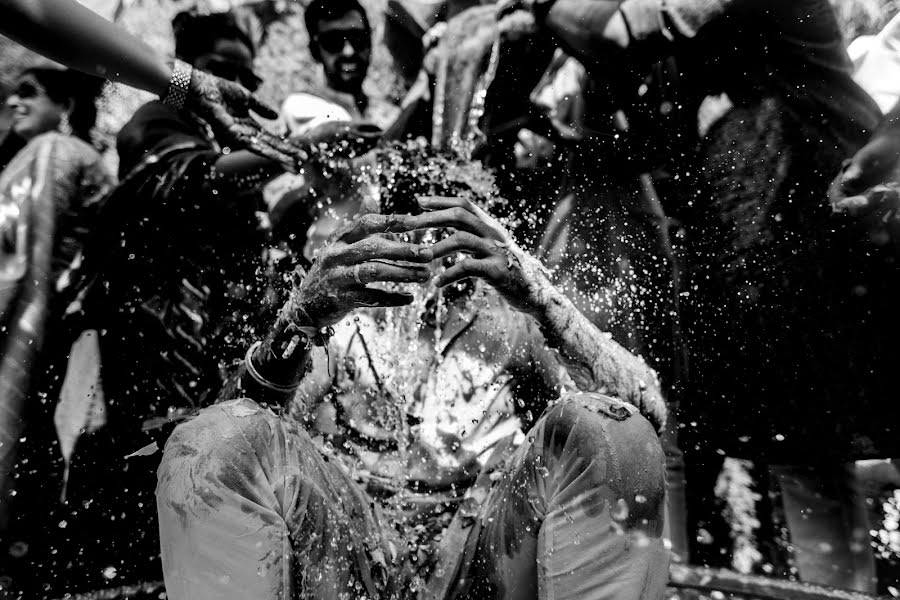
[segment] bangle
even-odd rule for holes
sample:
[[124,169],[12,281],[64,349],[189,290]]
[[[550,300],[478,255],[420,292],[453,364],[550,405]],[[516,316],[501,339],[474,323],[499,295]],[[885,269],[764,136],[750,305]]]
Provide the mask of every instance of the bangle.
[[188,96],[193,68],[190,64],[176,58],[173,65],[172,75],[165,95],[162,102],[178,110],[183,109]]
[[245,363],[248,374],[260,385],[273,391],[284,394],[289,394],[294,392],[300,385],[300,381],[286,385],[275,383],[267,379],[261,375],[253,363],[252,356],[256,349],[260,347],[262,341],[258,341],[250,346],[245,356]]

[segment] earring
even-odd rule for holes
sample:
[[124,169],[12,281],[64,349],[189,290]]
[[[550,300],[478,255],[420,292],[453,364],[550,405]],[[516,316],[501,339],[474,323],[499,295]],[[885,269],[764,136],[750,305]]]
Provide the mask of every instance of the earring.
[[72,135],[73,131],[69,119],[69,115],[67,112],[63,112],[60,118],[58,129],[59,132],[64,135]]

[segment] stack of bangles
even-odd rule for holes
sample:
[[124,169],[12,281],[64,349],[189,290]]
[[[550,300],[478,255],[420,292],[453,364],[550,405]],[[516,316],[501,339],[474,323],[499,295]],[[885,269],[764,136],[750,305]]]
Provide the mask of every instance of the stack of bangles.
[[[245,356],[245,363],[247,372],[255,382],[261,386],[278,393],[285,394],[292,394],[299,386],[302,379],[290,384],[283,384],[272,382],[261,375],[258,370],[253,361],[253,355],[263,342],[257,341],[250,346]],[[309,344],[307,344],[307,351],[309,348]]]

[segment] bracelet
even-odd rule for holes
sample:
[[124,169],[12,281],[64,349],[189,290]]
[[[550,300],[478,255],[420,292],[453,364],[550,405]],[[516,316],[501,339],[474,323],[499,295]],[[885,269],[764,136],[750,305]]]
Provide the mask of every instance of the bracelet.
[[245,356],[245,363],[248,374],[260,385],[273,391],[284,394],[289,394],[294,392],[300,385],[300,380],[292,384],[285,385],[272,382],[261,375],[258,371],[253,363],[252,358],[253,353],[259,348],[262,342],[258,341],[250,346]]
[[183,109],[188,96],[193,68],[190,64],[176,58],[174,61],[172,75],[165,95],[163,99],[163,103],[179,110]]

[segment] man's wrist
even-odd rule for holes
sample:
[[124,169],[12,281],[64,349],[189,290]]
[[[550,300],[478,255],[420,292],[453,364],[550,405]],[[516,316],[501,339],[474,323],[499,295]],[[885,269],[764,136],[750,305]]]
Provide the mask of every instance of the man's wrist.
[[518,263],[521,276],[520,285],[516,286],[519,290],[513,303],[518,309],[529,314],[542,321],[546,310],[550,294],[554,288],[548,270],[539,259],[522,250],[517,245],[513,245],[508,248],[509,257]]
[[[260,369],[267,370],[264,366],[272,359],[277,361],[279,357],[271,356],[272,352],[271,349],[266,349],[262,342],[258,341],[250,346],[245,356],[245,365],[247,373],[254,382],[260,386],[274,392],[284,394],[289,394],[294,392],[299,387],[302,376],[298,378],[295,373],[292,381],[288,382],[277,381],[274,377],[263,375]],[[306,345],[303,353],[308,354],[310,345]]]

